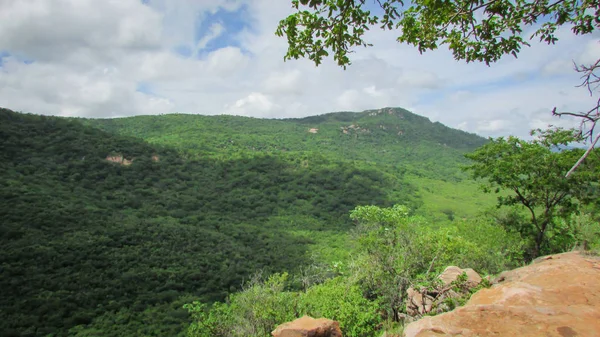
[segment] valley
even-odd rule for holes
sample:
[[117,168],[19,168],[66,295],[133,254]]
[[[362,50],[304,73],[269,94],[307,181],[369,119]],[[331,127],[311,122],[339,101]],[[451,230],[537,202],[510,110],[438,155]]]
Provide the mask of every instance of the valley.
[[354,225],[348,213],[361,204],[388,207],[400,203],[440,225],[456,218],[471,218],[495,204],[494,196],[484,195],[459,167],[467,162],[462,155],[487,142],[484,138],[446,127],[397,107],[355,113],[343,112],[299,119],[268,120],[229,116],[163,115],[113,119],[58,118],[18,113],[3,108],[0,112],[0,194],[2,288],[6,294],[0,304],[3,336],[56,336],[183,335],[190,319],[182,306],[195,300],[222,301],[258,271],[298,273],[311,264],[346,263],[349,257],[348,237]]

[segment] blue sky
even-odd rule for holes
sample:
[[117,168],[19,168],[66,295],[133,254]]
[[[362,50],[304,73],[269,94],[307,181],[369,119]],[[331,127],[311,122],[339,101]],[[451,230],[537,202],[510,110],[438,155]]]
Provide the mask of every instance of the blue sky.
[[249,20],[248,9],[246,5],[242,5],[236,10],[230,11],[220,8],[214,13],[205,12],[198,15],[197,26],[195,33],[195,43],[197,43],[204,37],[210,34],[210,27],[215,24],[220,24],[224,26],[225,30],[223,34],[208,42],[202,51],[207,54],[213,51],[229,46],[243,48],[236,37],[243,29],[251,29],[251,20]]
[[[240,42],[236,37],[242,30],[251,30],[252,27],[249,18],[246,5],[243,5],[236,9],[231,11],[219,7],[215,12],[211,12],[207,11],[198,13],[195,22],[193,41],[175,46],[174,51],[183,57],[196,57],[201,58],[216,50],[230,46],[236,47],[246,52]],[[221,26],[223,30],[219,35],[209,40],[206,45],[199,49],[197,47],[198,43],[204,39],[212,36],[215,25]]]
[[554,106],[572,110],[584,109],[591,100],[586,91],[574,87],[580,82],[572,69],[572,60],[587,61],[596,59],[600,53],[597,36],[576,37],[566,28],[559,32],[560,41],[555,47],[535,43],[520,54],[518,59],[508,57],[490,67],[456,61],[445,48],[421,55],[411,46],[397,44],[396,33],[373,28],[366,37],[375,47],[358,49],[351,56],[353,63],[345,72],[329,59],[317,68],[309,60],[283,61],[287,41],[274,35],[277,23],[291,12],[290,1],[252,0],[124,0],[117,2],[51,0],[41,1],[24,1],[0,3],[0,106],[37,113],[68,116],[109,117],[176,112],[208,114],[231,114],[270,118],[299,117],[343,110],[359,111],[390,106],[399,106],[448,125],[487,136],[511,134],[526,136],[530,129],[558,123],[568,125],[569,121],[553,119],[550,112]]

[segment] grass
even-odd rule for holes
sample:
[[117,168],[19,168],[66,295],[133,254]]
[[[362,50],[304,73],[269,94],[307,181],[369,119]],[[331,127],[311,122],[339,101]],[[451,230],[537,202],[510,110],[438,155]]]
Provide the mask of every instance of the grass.
[[417,210],[417,214],[422,215],[434,221],[448,221],[454,218],[472,218],[479,215],[496,204],[496,195],[484,193],[477,182],[470,180],[464,180],[460,182],[449,182],[423,177],[407,176],[409,182],[416,186],[424,204]]

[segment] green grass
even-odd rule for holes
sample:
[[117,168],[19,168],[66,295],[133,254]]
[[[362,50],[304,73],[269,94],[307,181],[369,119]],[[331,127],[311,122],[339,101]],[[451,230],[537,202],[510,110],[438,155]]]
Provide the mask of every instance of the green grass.
[[458,182],[443,181],[424,177],[418,177],[410,175],[406,179],[417,188],[418,192],[422,199],[423,204],[417,211],[418,214],[425,216],[432,220],[441,221],[449,221],[452,216],[457,219],[464,218],[473,218],[488,209],[495,206],[496,202],[496,195],[492,194],[484,193],[477,182],[468,179]]

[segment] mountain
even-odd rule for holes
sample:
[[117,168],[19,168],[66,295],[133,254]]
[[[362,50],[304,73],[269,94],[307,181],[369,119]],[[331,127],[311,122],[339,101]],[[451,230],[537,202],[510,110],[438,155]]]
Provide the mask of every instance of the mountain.
[[359,112],[339,112],[297,119],[261,119],[226,115],[212,116],[177,114],[110,119],[94,119],[82,120],[85,124],[97,127],[109,132],[141,138],[153,144],[165,145],[185,151],[193,156],[232,155],[242,153],[256,153],[317,152],[329,158],[367,162],[390,165],[435,178],[454,179],[461,176],[456,165],[467,161],[461,155],[486,143],[486,138],[447,127],[438,122],[434,123],[427,118],[412,113],[402,108],[384,108]]
[[[457,165],[464,162],[462,154],[486,142],[483,138],[446,127],[400,109],[389,108],[358,113],[342,112],[300,119],[268,120],[228,116],[164,115],[104,120],[39,116],[0,109],[0,268],[1,272],[0,327],[1,336],[160,336],[181,334],[189,317],[182,305],[197,299],[208,301],[221,300],[258,270],[268,273],[279,271],[296,272],[289,267],[308,265],[315,253],[343,255],[343,236],[352,226],[347,213],[356,206],[370,204],[386,207],[399,202],[419,211],[427,198],[419,185],[424,180],[454,189],[463,178]],[[453,190],[452,199],[461,194]]]

